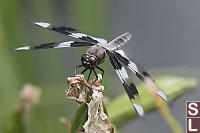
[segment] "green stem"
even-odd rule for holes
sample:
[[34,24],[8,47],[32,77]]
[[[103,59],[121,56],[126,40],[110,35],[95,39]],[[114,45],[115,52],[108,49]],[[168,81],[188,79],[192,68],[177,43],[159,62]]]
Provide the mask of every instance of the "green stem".
[[[170,101],[175,99],[182,95],[183,94],[196,88],[197,84],[197,80],[195,79],[189,78],[185,78],[169,76],[163,76],[155,79],[160,88],[165,92],[168,97]],[[132,119],[130,118],[136,117],[138,116],[136,112],[134,110],[126,94],[123,94],[119,96],[111,101],[110,104],[107,105],[107,109],[109,114],[109,119],[114,125],[118,126],[123,123],[127,120]],[[141,96],[141,100],[145,111],[146,112],[150,111],[156,108],[154,101],[154,100],[149,94],[146,88],[143,84],[141,84],[137,86],[137,87]]]

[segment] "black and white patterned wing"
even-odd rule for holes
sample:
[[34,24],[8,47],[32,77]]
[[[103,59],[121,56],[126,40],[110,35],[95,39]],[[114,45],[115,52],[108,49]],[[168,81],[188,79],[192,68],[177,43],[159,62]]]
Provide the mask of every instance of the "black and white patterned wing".
[[[150,75],[150,74],[145,71],[142,66],[141,66],[137,63],[130,60],[125,54],[123,50],[118,50],[113,52],[114,54],[117,58],[119,60],[131,70],[137,77],[143,81],[144,81],[144,78],[147,77],[151,79],[152,79],[153,82],[155,82],[151,76]],[[165,93],[158,87],[157,94],[158,95],[163,99],[166,101],[168,101],[168,99]]]
[[122,48],[126,42],[128,42],[131,38],[131,34],[127,32],[128,33],[125,33],[119,36],[107,44],[108,45],[102,46],[105,47],[106,49],[110,49],[108,50],[113,51],[118,50]]
[[77,30],[73,28],[69,27],[61,26],[55,26],[49,23],[43,22],[35,22],[34,24],[36,25],[44,28],[50,30],[63,34],[67,35],[68,36],[80,39],[84,41],[89,42],[95,44],[101,43],[102,44],[107,44],[107,41],[106,40],[102,38],[98,38],[82,33],[81,33]]
[[144,115],[144,111],[140,101],[140,97],[137,89],[133,82],[130,81],[128,75],[127,71],[125,69],[118,60],[112,52],[108,50],[106,50],[106,52],[108,55],[111,63],[114,69],[121,81],[130,100],[131,101],[134,108],[138,114],[139,116],[143,116]]
[[22,51],[35,50],[42,49],[57,48],[62,48],[77,47],[82,47],[93,46],[93,43],[85,42],[69,41],[65,42],[58,43],[56,42],[46,43],[34,46],[26,46],[22,47],[12,49],[14,50],[17,51]]

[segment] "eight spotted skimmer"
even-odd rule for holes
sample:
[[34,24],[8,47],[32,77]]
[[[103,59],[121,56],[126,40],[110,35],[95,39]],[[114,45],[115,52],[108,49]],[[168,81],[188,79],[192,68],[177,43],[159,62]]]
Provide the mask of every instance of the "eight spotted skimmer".
[[[103,69],[99,67],[99,64],[103,63],[107,58],[109,59],[114,69],[122,83],[129,98],[134,108],[140,117],[144,115],[144,111],[142,106],[140,100],[139,94],[137,89],[133,82],[129,79],[129,76],[125,68],[125,67],[131,70],[133,74],[135,74],[140,80],[144,81],[145,76],[146,77],[151,78],[151,77],[144,69],[134,62],[129,59],[121,48],[125,43],[131,39],[131,34],[127,32],[121,35],[110,42],[108,44],[107,40],[101,38],[97,38],[86,34],[81,33],[77,30],[73,28],[62,26],[55,26],[48,23],[42,22],[36,22],[35,25],[42,27],[46,29],[54,31],[62,34],[82,40],[83,41],[73,41],[59,42],[61,43],[56,42],[46,43],[35,46],[26,46],[13,49],[13,50],[18,51],[25,51],[42,49],[57,48],[81,47],[90,47],[86,53],[82,55],[81,60],[82,64],[78,66],[77,66],[75,70],[80,67],[84,67],[84,70],[81,72],[82,74],[88,70],[90,70],[88,78],[88,81],[92,71],[98,79],[95,69],[99,69],[102,73],[102,77],[104,73]],[[167,97],[163,91],[158,89],[157,94],[159,96],[166,101],[167,101]]]

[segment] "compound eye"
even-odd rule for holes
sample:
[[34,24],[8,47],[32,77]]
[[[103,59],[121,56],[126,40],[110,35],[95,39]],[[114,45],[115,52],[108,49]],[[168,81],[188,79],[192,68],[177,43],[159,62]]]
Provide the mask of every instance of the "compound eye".
[[96,61],[96,58],[94,57],[90,57],[90,61],[93,65]]
[[88,54],[84,54],[81,59],[81,60],[85,60],[89,58],[89,55]]

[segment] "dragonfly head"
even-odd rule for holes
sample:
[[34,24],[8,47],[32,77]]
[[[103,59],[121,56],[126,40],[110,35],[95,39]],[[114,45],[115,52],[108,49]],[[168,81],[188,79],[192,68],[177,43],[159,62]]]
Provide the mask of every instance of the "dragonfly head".
[[81,61],[84,67],[87,68],[94,68],[98,65],[98,61],[96,56],[87,54],[83,54],[81,58]]

